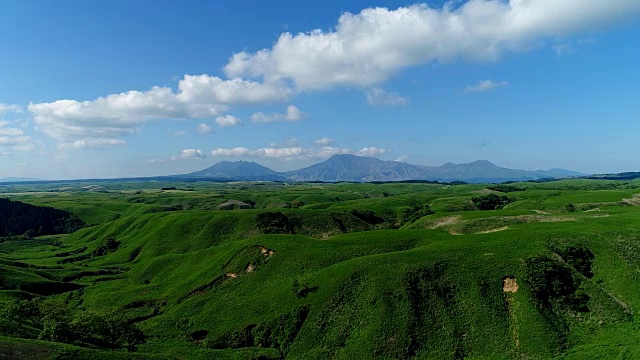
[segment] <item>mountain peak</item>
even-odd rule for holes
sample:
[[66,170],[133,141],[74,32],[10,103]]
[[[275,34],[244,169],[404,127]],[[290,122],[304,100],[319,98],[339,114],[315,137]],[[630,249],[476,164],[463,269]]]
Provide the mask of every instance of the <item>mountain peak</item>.
[[190,177],[199,177],[216,178],[238,180],[284,180],[284,178],[271,169],[252,161],[246,161],[240,160],[238,161],[221,161],[203,170],[187,174]]
[[491,162],[487,160],[477,160],[470,163],[468,164],[472,165],[485,166],[497,167],[496,165]]

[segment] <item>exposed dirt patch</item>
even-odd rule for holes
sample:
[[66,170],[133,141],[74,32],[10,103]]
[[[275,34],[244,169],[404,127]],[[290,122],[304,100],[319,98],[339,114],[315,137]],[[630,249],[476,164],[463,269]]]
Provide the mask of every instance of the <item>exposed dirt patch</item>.
[[519,287],[514,276],[507,276],[503,278],[503,292],[508,293],[515,293],[518,291]]
[[431,229],[435,229],[446,226],[451,225],[455,223],[459,220],[461,216],[460,215],[457,215],[453,216],[448,216],[440,218],[439,217],[431,227]]
[[254,271],[254,266],[250,263],[249,263],[246,269],[246,273],[250,273]]
[[624,205],[631,206],[640,206],[640,194],[636,194],[633,198],[625,199],[622,200],[622,204]]
[[539,210],[531,210],[537,214],[542,215],[549,215],[551,214],[545,211]]
[[585,212],[596,212],[603,211],[599,208],[592,208],[594,209],[585,210]]
[[254,207],[250,205],[241,201],[235,200],[228,200],[218,205],[219,210],[226,210],[245,209],[251,209]]
[[265,256],[266,257],[270,257],[274,255],[275,255],[275,253],[274,251],[263,246],[259,246],[261,255]]
[[234,279],[238,277],[238,274],[234,273],[226,273],[226,276],[230,278],[234,278]]
[[485,234],[497,232],[508,230],[510,228],[507,226],[503,226],[505,227],[502,227],[494,229],[483,231],[476,233],[477,234]]
[[532,216],[526,215],[518,218],[522,218],[529,221],[526,222],[562,222],[577,221],[577,219],[573,217],[550,216]]
[[475,193],[486,195],[487,194],[491,194],[495,193],[496,194],[501,193],[496,191],[488,189],[481,189],[483,190],[475,191]]

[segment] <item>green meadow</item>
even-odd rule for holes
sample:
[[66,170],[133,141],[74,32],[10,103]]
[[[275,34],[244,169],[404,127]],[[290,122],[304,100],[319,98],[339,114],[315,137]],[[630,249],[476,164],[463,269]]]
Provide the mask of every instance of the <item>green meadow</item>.
[[[0,186],[0,197],[68,211],[88,225],[70,234],[4,238],[0,244],[0,359],[550,359],[640,359],[640,320],[635,315],[640,306],[640,181],[575,180],[517,183],[508,186],[405,183],[278,183],[150,182],[39,184]],[[123,327],[106,334],[103,328],[108,323]]]

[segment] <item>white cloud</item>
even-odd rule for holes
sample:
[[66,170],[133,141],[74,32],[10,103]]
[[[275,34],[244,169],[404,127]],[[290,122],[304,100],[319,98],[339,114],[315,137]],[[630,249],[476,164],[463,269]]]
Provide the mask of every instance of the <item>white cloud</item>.
[[292,80],[299,90],[328,88],[341,85],[366,87],[381,83],[405,68],[434,61],[446,63],[458,60],[495,61],[508,51],[523,51],[537,47],[546,39],[561,37],[592,30],[638,15],[640,11],[640,0],[471,0],[459,5],[460,1],[449,1],[441,8],[431,8],[426,3],[391,10],[384,8],[367,8],[357,14],[343,13],[330,31],[314,30],[296,35],[286,32],[281,34],[272,47],[252,53],[240,52],[231,57],[224,70],[229,77],[261,77],[267,82]]
[[308,115],[300,110],[300,109],[293,105],[288,105],[286,113],[283,114],[279,113],[265,114],[261,112],[255,113],[251,116],[252,121],[255,123],[282,122],[282,121],[293,122],[298,121],[306,117]]
[[231,127],[239,125],[242,122],[241,119],[231,115],[227,115],[223,116],[218,116],[216,119],[216,123],[221,127]]
[[171,135],[177,137],[185,136],[187,133],[187,132],[183,130],[178,130],[180,131],[174,131],[170,132]]
[[11,127],[7,127],[7,125],[11,125],[12,123],[8,121],[0,121],[0,150],[4,148],[17,151],[26,151],[33,150],[35,146],[32,138],[25,133],[22,129]]
[[216,149],[211,152],[212,156],[227,157],[255,157],[260,158],[283,159],[287,160],[292,159],[308,159],[325,158],[339,154],[352,154],[362,156],[376,156],[388,153],[389,149],[383,149],[375,147],[369,147],[356,151],[346,148],[339,148],[326,146],[319,149],[309,149],[297,146],[295,147],[279,147],[261,148],[253,150],[244,147],[240,147],[229,149],[220,148]]
[[377,156],[385,154],[389,152],[391,150],[381,148],[373,147],[366,147],[356,152],[355,154],[359,156]]
[[0,115],[7,113],[13,112],[14,113],[18,113],[22,112],[22,107],[18,105],[12,104],[8,104],[0,103]]
[[314,152],[310,154],[310,157],[319,158],[324,158],[340,154],[351,154],[354,152],[350,149],[346,148],[341,148],[333,147],[325,146],[327,147],[323,147],[318,151]]
[[377,87],[365,90],[365,94],[368,104],[373,106],[382,105],[396,106],[409,104],[409,99],[398,94],[394,92],[386,92],[384,89]]
[[218,148],[211,151],[211,154],[214,156],[235,157],[246,156],[252,151],[248,149],[240,147],[230,149]]
[[228,80],[224,80],[218,77],[203,75],[196,76],[192,75],[185,75],[178,85],[179,91],[177,95],[178,100],[184,103],[237,105],[240,104],[256,104],[287,100],[292,94],[292,90],[280,82],[262,83],[236,78]]
[[485,92],[509,86],[508,82],[504,81],[500,81],[484,80],[474,85],[470,85],[466,87],[463,91],[463,93],[476,93]]
[[217,116],[228,110],[231,105],[252,104],[286,100],[291,95],[291,90],[283,85],[274,83],[265,84],[248,80],[236,79],[226,80],[205,75],[194,76],[186,74],[178,85],[177,91],[164,87],[154,87],[147,91],[131,91],[106,96],[90,101],[62,100],[46,103],[31,103],[28,108],[32,115],[37,129],[58,140],[64,142],[87,138],[98,139],[115,138],[135,133],[140,125],[153,120],[164,119],[183,119],[188,118],[199,119]]
[[318,145],[322,145],[326,146],[331,145],[334,143],[334,140],[330,138],[326,137],[319,139],[314,142],[314,143]]
[[62,150],[76,149],[95,148],[104,148],[116,145],[122,145],[126,144],[126,141],[117,139],[113,139],[99,138],[91,139],[87,139],[77,140],[70,142],[65,142],[58,144],[58,148]]
[[237,157],[251,157],[270,158],[277,159],[292,158],[304,156],[304,149],[300,147],[284,148],[262,148],[254,150],[246,149],[248,148],[236,147],[238,148],[229,149],[217,148],[210,153],[214,156]]
[[198,149],[185,149],[178,155],[172,156],[170,160],[192,159],[199,159],[206,158],[206,154],[200,150]]
[[208,125],[205,123],[200,123],[197,128],[197,131],[202,134],[208,134],[213,132],[212,128]]
[[393,161],[400,162],[406,162],[408,160],[409,156],[405,154],[406,155],[402,155]]

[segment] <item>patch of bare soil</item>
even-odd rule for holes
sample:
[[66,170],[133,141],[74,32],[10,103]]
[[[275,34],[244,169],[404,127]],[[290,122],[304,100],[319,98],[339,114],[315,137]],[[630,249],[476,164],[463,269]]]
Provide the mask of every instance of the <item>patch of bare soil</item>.
[[460,215],[456,215],[454,216],[448,216],[437,219],[433,225],[432,224],[431,229],[435,229],[446,226],[451,225],[455,223],[459,220],[461,216]]
[[250,273],[254,271],[254,266],[250,263],[249,263],[246,269],[246,273]]
[[531,210],[537,214],[542,215],[550,215],[550,213],[540,210]]
[[503,226],[505,227],[502,227],[494,229],[483,231],[476,233],[477,234],[485,234],[498,232],[507,230],[510,228],[507,226]]
[[263,246],[259,246],[261,255],[262,255],[266,257],[270,257],[274,255],[275,253],[274,251]]
[[519,287],[514,276],[508,276],[503,278],[503,292],[508,293],[515,293],[518,291]]
[[234,278],[234,279],[238,277],[238,274],[234,273],[227,273],[226,276],[230,278]]
[[573,217],[551,216],[528,215],[525,215],[516,217],[525,220],[525,222],[560,222],[577,221],[577,219]]
[[483,190],[475,191],[475,193],[483,194],[487,194],[500,193],[498,192],[493,190],[487,189],[481,189]]
[[596,212],[603,211],[599,208],[594,208],[592,209],[586,210],[583,212]]
[[640,206],[640,194],[636,194],[633,198],[625,199],[622,200],[622,204],[624,205],[631,206]]

